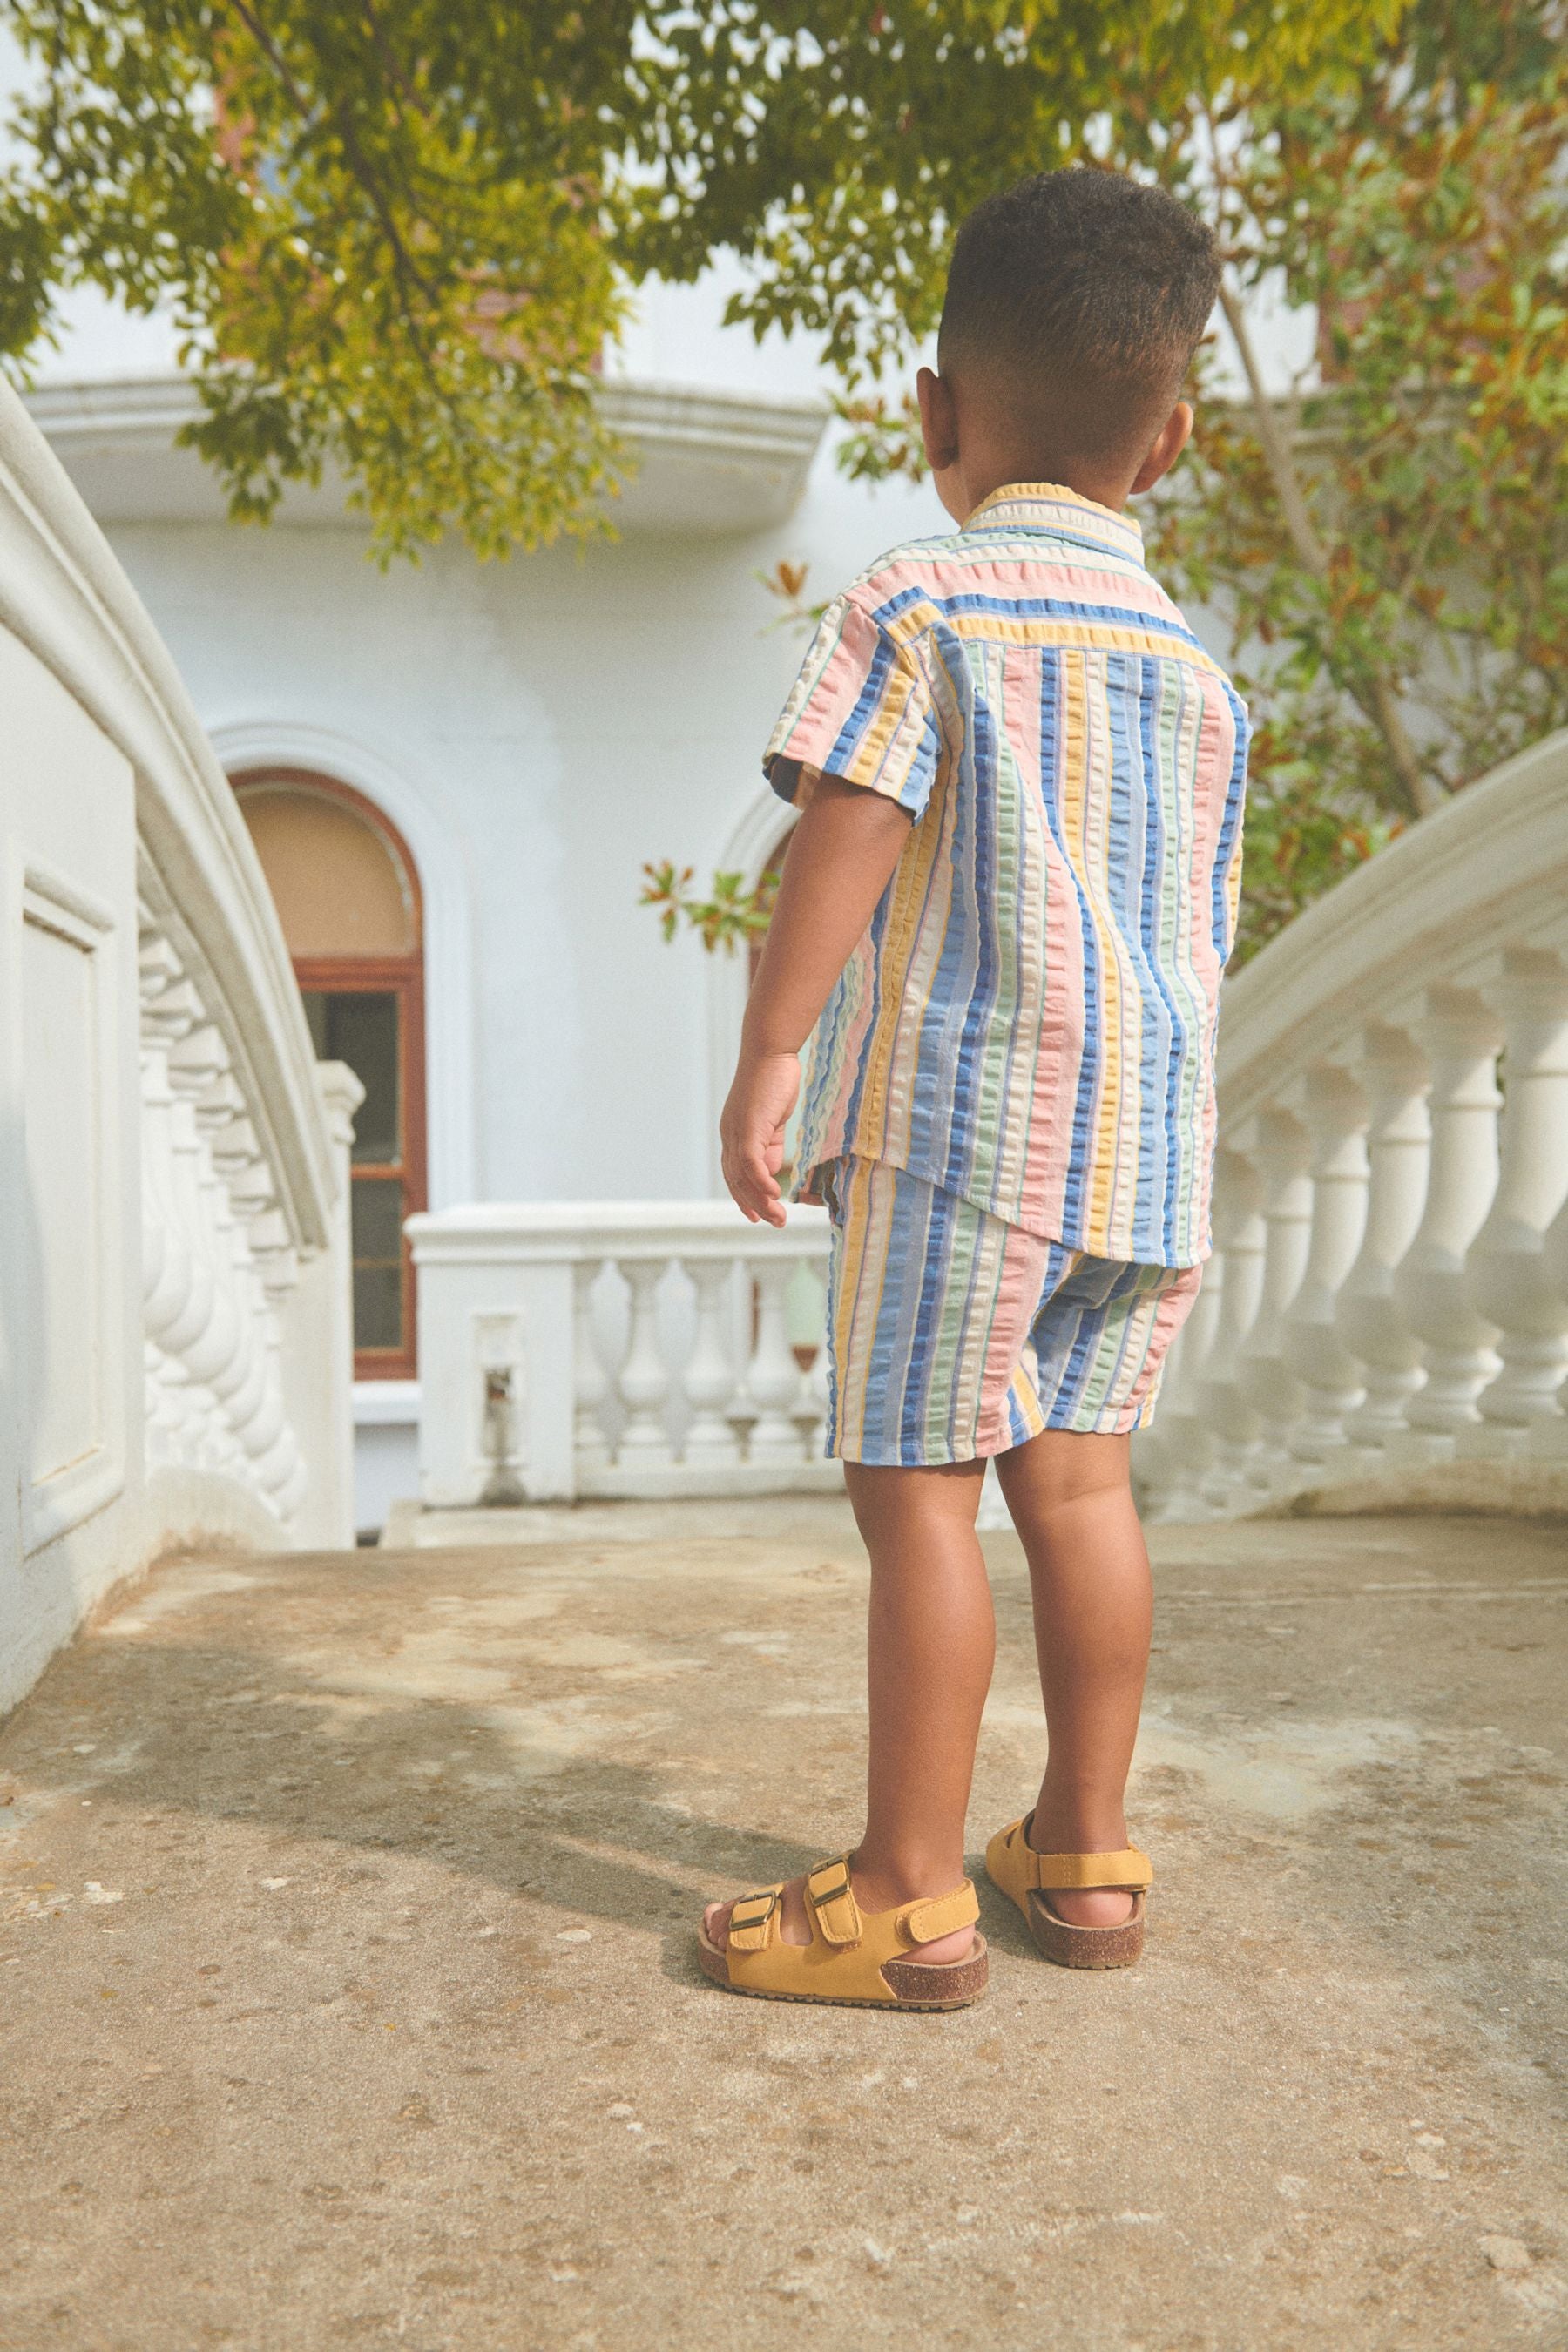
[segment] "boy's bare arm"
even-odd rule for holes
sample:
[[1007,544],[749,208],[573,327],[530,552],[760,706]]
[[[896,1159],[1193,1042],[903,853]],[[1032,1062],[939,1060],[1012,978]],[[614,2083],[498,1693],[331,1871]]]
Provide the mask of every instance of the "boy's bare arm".
[[729,1191],[749,1219],[783,1226],[786,1216],[777,1179],[783,1158],[784,1128],[800,1087],[799,1053],[888,884],[910,835],[910,816],[895,802],[828,775],[812,778],[813,788],[790,842],[777,900],[746,1011],[739,1065],[721,1120],[723,1175]]

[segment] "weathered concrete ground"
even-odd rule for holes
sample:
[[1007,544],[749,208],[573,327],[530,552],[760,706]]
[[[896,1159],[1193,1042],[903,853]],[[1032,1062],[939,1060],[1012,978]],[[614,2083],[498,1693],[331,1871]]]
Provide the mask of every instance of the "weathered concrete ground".
[[[1149,1958],[1130,1974],[1076,1977],[1047,1969],[994,1897],[989,2001],[951,2019],[831,2012],[728,2000],[699,1978],[689,1936],[700,1897],[795,1869],[846,1842],[858,1822],[862,1565],[841,1506],[592,1514],[545,1521],[535,1542],[170,1566],[65,1658],[0,1735],[0,2339],[7,2352],[153,2352],[396,2346],[416,2352],[884,2343],[1016,2347],[1439,2347],[1568,2344],[1568,2236],[1552,2052],[1568,1973],[1552,1847],[1563,1832],[1564,1527],[1471,1519],[1296,1523],[1158,1533],[1162,1611],[1133,1820],[1159,1870]],[[1026,1802],[1041,1757],[1023,1581],[1012,1539],[994,1538],[1003,1650],[975,1792],[973,1846]]]

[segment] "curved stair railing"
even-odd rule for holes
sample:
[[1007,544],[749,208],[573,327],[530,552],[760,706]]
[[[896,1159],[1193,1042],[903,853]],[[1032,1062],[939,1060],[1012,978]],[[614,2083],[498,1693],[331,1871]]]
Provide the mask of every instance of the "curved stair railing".
[[1542,741],[1446,805],[1339,885],[1226,984],[1221,1022],[1214,1255],[1195,1308],[1172,1352],[1156,1423],[1134,1444],[1138,1474],[1152,1516],[1193,1519],[1255,1511],[1330,1481],[1401,1478],[1457,1460],[1568,1463],[1568,730]]
[[15,394],[0,383],[0,1150],[8,1227],[0,1249],[0,1707],[19,1693],[105,1587],[173,1543],[222,1536],[293,1543],[352,1541],[352,1400],[346,1160],[359,1083],[341,1066],[316,1065],[279,921],[235,801],[170,657],[98,528]]

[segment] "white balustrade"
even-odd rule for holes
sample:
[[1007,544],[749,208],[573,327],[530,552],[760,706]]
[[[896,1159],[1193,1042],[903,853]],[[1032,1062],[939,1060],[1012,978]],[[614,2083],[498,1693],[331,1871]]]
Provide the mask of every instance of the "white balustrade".
[[245,1486],[287,1535],[306,1492],[308,1476],[300,1442],[284,1400],[280,1317],[300,1276],[299,1256],[279,1204],[278,1182],[259,1146],[223,1034],[204,1016],[203,998],[152,907],[141,908],[143,1316],[148,1466],[214,1473]]
[[[1525,1432],[1521,1451],[1528,1458],[1568,1467],[1568,1387],[1566,1383]],[[1568,1205],[1565,1202],[1545,1234],[1540,1269],[1542,1298],[1551,1301],[1554,1311],[1568,1322]]]
[[[1301,1384],[1284,1360],[1285,1318],[1304,1274],[1310,1244],[1311,1218],[1310,1139],[1302,1122],[1289,1110],[1282,1107],[1265,1109],[1258,1118],[1256,1153],[1263,1182],[1264,1260],[1258,1312],[1240,1347],[1238,1374],[1258,1421],[1258,1435],[1247,1454],[1247,1477],[1252,1495],[1269,1492],[1289,1464],[1289,1433],[1302,1405]],[[1178,1379],[1173,1385],[1178,1402],[1185,1381]],[[1163,1395],[1161,1412],[1172,1401]]]
[[1221,1021],[1215,1255],[1191,1323],[1172,1353],[1154,1427],[1135,1440],[1136,1470],[1153,1516],[1194,1517],[1247,1510],[1337,1478],[1394,1476],[1473,1456],[1568,1464],[1568,731],[1535,747],[1421,823],[1321,900],[1226,985]]
[[1495,1197],[1468,1258],[1468,1290],[1475,1310],[1498,1331],[1501,1370],[1479,1398],[1479,1419],[1458,1434],[1457,1448],[1461,1454],[1505,1454],[1520,1452],[1530,1426],[1554,1414],[1556,1395],[1568,1373],[1568,1296],[1551,1277],[1546,1236],[1568,1193],[1568,970],[1556,956],[1521,952],[1510,956],[1496,997],[1506,1025],[1507,1116],[1502,1127],[1501,1164]]
[[169,656],[97,526],[11,390],[0,383],[0,969],[16,986],[0,1024],[0,1342],[16,1409],[0,1419],[0,1712],[12,1705],[101,1595],[168,1549],[200,1541],[342,1543],[353,1536],[348,1156],[359,1083],[337,1066],[316,1065],[284,939],[236,802]]
[[1419,1230],[1426,1194],[1431,1129],[1426,1101],[1431,1076],[1425,1057],[1408,1032],[1374,1021],[1363,1031],[1361,1069],[1372,1107],[1367,1139],[1369,1168],[1367,1211],[1361,1248],[1336,1297],[1335,1321],[1346,1351],[1358,1361],[1364,1386],[1363,1400],[1346,1417],[1345,1429],[1355,1467],[1373,1469],[1391,1433],[1404,1427],[1406,1404],[1424,1379],[1420,1349],[1394,1297],[1394,1276]]
[[1308,1070],[1302,1118],[1314,1145],[1310,1171],[1312,1203],[1307,1257],[1300,1283],[1286,1313],[1281,1355],[1301,1382],[1302,1408],[1290,1436],[1289,1454],[1297,1462],[1320,1465],[1348,1442],[1343,1423],[1366,1392],[1360,1360],[1347,1349],[1335,1324],[1338,1297],[1358,1254],[1364,1232],[1369,1167],[1365,1138],[1370,1115],[1367,1095],[1342,1068],[1324,1063]]
[[427,1507],[478,1504],[494,1471],[484,1405],[486,1374],[477,1335],[489,1318],[507,1317],[515,1331],[514,1391],[521,1399],[515,1469],[528,1500],[835,1491],[842,1474],[823,1454],[826,1390],[823,1325],[828,1225],[824,1211],[792,1207],[785,1230],[750,1224],[728,1201],[678,1202],[468,1206],[411,1219],[422,1349],[421,1493]]
[[573,1447],[576,1465],[582,1473],[591,1475],[608,1465],[610,1455],[602,1412],[611,1386],[603,1364],[595,1328],[593,1293],[603,1269],[600,1261],[591,1256],[578,1260],[573,1266],[573,1373],[574,1398]]
[[1384,1450],[1389,1460],[1406,1464],[1443,1459],[1452,1452],[1456,1432],[1476,1417],[1475,1397],[1500,1367],[1489,1345],[1495,1328],[1475,1310],[1466,1284],[1468,1258],[1495,1190],[1498,1172],[1498,1113],[1502,1101],[1495,1076],[1502,1029],[1495,1013],[1481,994],[1441,986],[1430,992],[1426,1014],[1414,1025],[1434,1072],[1428,1098],[1431,1135],[1426,1205],[1415,1237],[1395,1273],[1394,1290],[1408,1328],[1421,1343],[1426,1379],[1406,1405],[1405,1428],[1390,1436]]
[[1261,1423],[1246,1381],[1239,1376],[1241,1350],[1257,1320],[1262,1298],[1268,1230],[1263,1213],[1263,1186],[1255,1154],[1232,1144],[1220,1152],[1215,1169],[1215,1229],[1223,1251],[1222,1296],[1214,1347],[1201,1381],[1204,1412],[1215,1454],[1200,1496],[1204,1510],[1224,1514],[1249,1495],[1249,1460],[1261,1434]]

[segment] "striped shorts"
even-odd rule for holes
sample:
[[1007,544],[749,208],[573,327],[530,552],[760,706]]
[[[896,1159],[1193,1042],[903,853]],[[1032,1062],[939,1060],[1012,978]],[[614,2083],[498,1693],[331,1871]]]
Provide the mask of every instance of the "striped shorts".
[[1128,1432],[1152,1418],[1164,1357],[1195,1296],[1203,1270],[1110,1261],[1029,1234],[900,1170],[878,1161],[848,1157],[822,1171],[817,1180],[832,1216],[828,1306],[830,1400],[826,1452],[832,1456],[875,1465],[935,1465],[1000,1454],[1049,1429],[1088,1433]]

